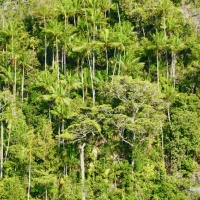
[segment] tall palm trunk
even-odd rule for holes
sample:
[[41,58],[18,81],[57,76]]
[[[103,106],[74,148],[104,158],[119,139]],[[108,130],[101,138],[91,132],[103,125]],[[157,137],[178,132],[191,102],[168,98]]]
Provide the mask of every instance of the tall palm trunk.
[[16,116],[16,100],[17,86],[17,59],[15,55],[14,56],[14,78],[13,93],[13,116]]
[[82,200],[85,200],[86,199],[85,188],[85,173],[84,158],[84,148],[86,144],[84,142],[81,146],[80,144],[80,158],[81,172],[81,176],[82,188],[82,192],[81,190],[82,194]]
[[172,59],[171,64],[171,68],[170,73],[173,79],[173,84],[175,89],[176,81],[176,68],[175,70],[176,66],[176,61],[177,63],[176,58],[176,53],[173,51],[172,50],[171,57]]
[[118,18],[119,22],[121,31],[122,33],[121,20],[119,7],[119,4],[117,2],[117,6]]
[[85,100],[85,92],[84,89],[85,91],[84,84],[84,77],[83,64],[83,59],[81,59],[81,74],[82,88],[82,93],[83,103]]
[[93,81],[95,77],[95,54],[93,50],[92,57],[92,71]]
[[62,48],[61,62],[61,71],[64,72],[64,49]]
[[49,121],[51,128],[52,126],[52,121],[51,117],[50,106],[49,105],[48,113],[49,117]]
[[109,66],[108,59],[108,55],[107,46],[105,50],[106,52],[106,70],[107,80],[108,80]]
[[52,56],[52,67],[53,69],[55,65],[54,52],[54,47],[53,45]]
[[168,56],[167,49],[166,51],[166,55],[165,53],[166,57],[166,61],[167,71],[166,77],[167,75],[167,82],[169,82],[169,67]]
[[[167,40],[166,25],[166,13],[164,9],[164,13],[163,18],[164,19],[163,24],[164,39],[166,41]],[[167,82],[169,78],[169,74],[168,63],[169,63],[168,60],[168,53],[166,49],[165,57],[166,55],[166,60],[167,72],[166,77],[167,75]]]
[[[6,27],[5,26],[5,22],[4,15],[2,15],[2,28]],[[5,63],[5,57],[4,54],[5,56],[5,51],[4,46],[3,44],[3,63]]]
[[85,0],[83,0],[84,6],[85,15],[86,19],[87,32],[88,36],[87,34],[88,40],[89,42],[90,40],[90,34],[88,22],[86,9]]
[[[47,37],[45,32],[45,72],[47,68]],[[46,30],[46,20],[44,15],[44,27]]]
[[59,119],[58,126],[58,137],[59,135],[58,143],[59,148],[60,146],[60,140],[61,128],[60,121]]
[[112,79],[112,83],[113,81],[116,70],[117,63],[116,58],[116,48],[115,46],[114,52],[114,56],[115,62],[113,72]]
[[[16,98],[17,84],[17,71],[16,73],[17,69],[17,63],[16,65],[17,62],[16,57],[15,55],[14,62],[14,92],[13,92],[14,94],[14,98]],[[16,99],[15,100],[16,102]]]
[[25,72],[24,66],[23,64],[22,69],[22,83],[21,96],[22,105],[23,105],[23,101],[24,91],[24,72],[25,74],[24,70]]
[[76,19],[76,15],[74,15],[73,18],[74,26],[76,27],[77,26]]
[[[120,27],[120,32],[122,37],[122,30],[121,19],[120,14],[119,5],[117,2],[117,9],[118,15],[118,19]],[[121,51],[120,51],[119,55],[120,57],[119,62],[118,66],[119,64],[118,72],[118,76],[120,73],[121,68],[120,70],[121,67]],[[122,38],[120,42],[122,43]]]
[[[61,132],[63,135],[65,126],[65,121],[66,120],[62,119],[61,126]],[[63,149],[64,147],[64,137],[63,139]]]
[[[66,74],[66,45],[67,47],[66,42],[64,42],[63,53],[63,72],[65,76]],[[65,16],[65,26],[64,30],[67,31],[67,23],[68,19],[66,13]]]
[[94,107],[95,105],[95,92],[93,80],[94,80],[93,77],[93,72],[90,59],[88,55],[88,59],[90,70],[90,75],[92,90],[93,104]]
[[121,67],[121,50],[119,55],[120,57],[119,62],[118,66],[119,64],[118,73],[118,77],[120,75]]
[[160,125],[161,137],[161,143],[162,151],[163,161],[164,159],[164,137],[163,128],[161,123],[160,121]]
[[170,103],[168,103],[167,108],[167,115],[169,124],[171,129],[172,129],[171,117],[170,110]]
[[27,196],[27,200],[31,199],[30,198],[30,193],[31,179],[31,167],[32,157],[32,153],[30,150],[29,161],[29,166],[28,170],[29,168],[28,173],[29,173],[28,176],[28,187]]
[[16,84],[17,79],[16,74],[16,66],[17,68],[16,64],[17,60],[16,62],[16,55],[14,55],[14,37],[13,34],[11,38],[12,52],[12,67],[14,67],[14,77],[13,92],[13,105],[12,112],[13,116],[15,116],[16,110],[16,88],[17,82]]
[[158,51],[157,49],[156,54],[157,68],[157,84],[159,89],[159,83],[160,85],[159,81],[160,82],[159,78],[160,80],[159,69],[159,56]]
[[1,158],[0,161],[1,159],[0,168],[0,177],[3,178],[3,154],[4,148],[3,147],[4,143],[3,145],[4,141],[4,134],[3,123],[1,120],[1,155],[0,153]]
[[67,50],[63,49],[63,55],[64,53],[63,57],[64,55],[63,60],[63,69],[64,67],[63,72],[65,76],[66,74],[66,66],[67,68],[66,63],[66,51]]
[[56,60],[57,74],[57,78],[59,82],[60,77],[59,64],[59,58],[58,45],[58,39],[56,36],[56,42],[55,40],[56,44]]
[[48,192],[46,187],[45,194],[45,200],[48,200]]
[[8,155],[8,153],[10,145],[10,140],[11,132],[11,128],[9,128],[8,133],[8,138],[6,150],[5,155],[5,161],[7,159]]

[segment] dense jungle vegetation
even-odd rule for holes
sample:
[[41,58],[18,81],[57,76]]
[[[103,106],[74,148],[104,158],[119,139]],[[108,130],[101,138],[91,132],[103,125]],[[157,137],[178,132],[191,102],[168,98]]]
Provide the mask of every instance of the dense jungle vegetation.
[[0,199],[5,200],[43,199],[56,200],[73,200],[77,199],[88,200],[156,200],[165,199],[171,200],[198,199],[200,195],[200,149],[200,30],[199,22],[200,1],[195,0],[60,0],[0,0]]

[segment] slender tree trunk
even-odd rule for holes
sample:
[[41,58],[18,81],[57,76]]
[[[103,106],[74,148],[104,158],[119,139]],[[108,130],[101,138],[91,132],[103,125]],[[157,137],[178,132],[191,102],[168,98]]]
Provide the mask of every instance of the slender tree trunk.
[[76,27],[77,26],[76,19],[76,15],[73,16],[74,26]]
[[[64,167],[64,175],[67,176],[68,174],[68,167],[67,162]],[[65,151],[66,153],[66,150]]]
[[113,83],[113,80],[116,70],[117,63],[115,63],[113,72],[112,81]]
[[23,105],[23,101],[24,91],[24,75],[25,71],[24,73],[25,70],[23,65],[22,67],[22,83],[21,96],[22,105]]
[[7,159],[8,155],[8,153],[10,145],[10,138],[11,132],[11,128],[9,128],[8,133],[8,138],[6,150],[5,155],[5,161]]
[[[47,68],[47,41],[46,32],[45,34],[45,72]],[[44,15],[44,27],[46,30],[46,20]]]
[[167,73],[167,82],[169,82],[169,68],[168,55],[167,50],[166,52],[166,59]]
[[85,101],[85,97],[84,84],[84,77],[83,64],[83,59],[81,59],[81,75],[82,87],[82,91],[83,103]]
[[3,149],[4,141],[4,134],[3,123],[1,120],[1,162],[0,169],[1,167],[0,173],[0,177],[3,178],[3,155],[4,147]]
[[110,14],[111,6],[111,0],[108,0],[109,6],[108,14]]
[[108,79],[109,67],[108,58],[108,57],[107,46],[105,50],[106,50],[106,69],[107,81]]
[[17,59],[15,55],[14,58],[14,80],[13,95],[13,116],[16,116],[16,100],[17,86]]
[[57,73],[57,78],[59,81],[60,77],[59,64],[59,60],[58,47],[58,40],[56,36],[56,61],[57,71],[58,75]]
[[[120,31],[122,37],[122,30],[121,19],[120,14],[119,5],[117,2],[117,6],[118,18],[120,26]],[[121,68],[120,70],[121,66],[121,50],[119,54],[120,57],[119,62],[118,75],[119,77],[120,72]],[[122,43],[122,39],[120,42]]]
[[60,136],[61,130],[60,126],[60,122],[59,120],[58,127],[58,137],[59,135],[58,143],[59,148],[60,146]]
[[117,63],[116,58],[116,48],[115,46],[114,53],[115,62],[114,66],[112,78],[112,83],[113,81],[114,75],[115,75]]
[[159,89],[159,83],[160,85],[159,81],[160,83],[159,76],[159,60],[158,49],[156,53],[157,67],[157,84]]
[[[16,91],[17,91],[17,66],[16,66],[17,64],[16,65],[17,61],[16,61],[16,58],[14,58],[14,92],[13,92],[14,93],[15,103],[16,103]],[[16,57],[16,56],[15,56]]]
[[64,48],[62,48],[62,52],[61,63],[61,69],[64,74]]
[[119,64],[118,73],[118,77],[120,75],[121,65],[121,51],[119,55],[120,57]]
[[[61,133],[63,134],[64,133],[65,123],[64,119],[62,119],[61,126]],[[64,137],[63,139],[63,149],[64,147]]]
[[83,0],[84,9],[85,13],[86,23],[87,28],[87,32],[88,36],[87,34],[88,40],[90,43],[90,35],[88,23],[87,14],[86,9],[85,0]]
[[81,146],[80,144],[80,161],[81,165],[80,163],[81,167],[81,174],[82,188],[82,200],[85,200],[86,199],[85,188],[85,173],[84,158],[84,148],[86,144],[84,142]]
[[48,200],[48,192],[46,187],[45,194],[45,200]]
[[144,39],[146,36],[143,24],[141,24],[141,26]]
[[66,50],[64,48],[64,75],[66,75],[66,66],[67,68],[66,63]]
[[65,26],[64,30],[66,31],[67,27],[67,15],[65,13],[65,18],[64,23],[65,21],[64,25],[65,23],[64,28]]
[[[3,53],[3,62],[5,65],[5,51],[4,46],[2,51]],[[7,67],[7,66],[6,65],[6,67]]]
[[62,119],[61,127],[61,131],[63,134],[64,131],[64,126],[65,128],[64,123],[65,122],[64,119]]
[[164,35],[165,41],[167,39],[166,26],[166,13],[164,9],[164,15],[163,20],[164,18],[163,27]]
[[5,26],[5,20],[4,13],[3,11],[2,18],[2,28],[6,27]]
[[51,118],[50,107],[49,110],[49,121],[51,128],[52,126],[52,122]]
[[47,38],[45,33],[45,72],[47,69]]
[[176,68],[175,70],[176,66],[176,61],[177,63],[176,58],[176,54],[173,50],[171,54],[172,59],[171,66],[171,75],[173,79],[173,84],[175,89],[176,83]]
[[14,70],[14,77],[13,92],[13,105],[12,112],[13,116],[15,116],[16,108],[16,84],[17,86],[16,79],[17,79],[16,74],[16,56],[14,54],[14,39],[13,34],[11,39],[12,43],[12,59]]
[[168,120],[171,130],[172,128],[171,118],[170,111],[170,104],[168,102],[167,108],[167,112]]
[[[117,2],[117,6],[118,18],[120,26],[121,29],[121,22],[119,7],[119,4]],[[121,31],[122,31],[123,30],[121,30]]]
[[[94,85],[95,71],[95,52],[93,48],[92,51],[92,67],[90,69],[91,73],[90,71],[92,82],[92,90],[93,102],[93,106],[95,106],[95,90]],[[93,30],[92,41],[95,42],[95,21],[93,24]],[[88,30],[88,35],[89,33],[89,28]],[[88,24],[88,22],[86,23]],[[88,29],[88,25],[87,26]],[[90,41],[90,38],[89,39]]]
[[[135,160],[132,160],[131,164],[132,166],[132,181],[134,181],[134,172],[135,164]],[[134,190],[134,186],[135,187],[133,183],[132,185],[132,190]]]
[[30,193],[31,179],[31,166],[32,158],[32,154],[30,150],[29,164],[29,169],[28,182],[28,187],[27,200],[31,199],[30,198]]
[[93,104],[94,107],[95,105],[95,92],[93,80],[93,72],[90,59],[88,55],[88,59],[90,70],[90,75],[92,90]]
[[96,53],[92,52],[92,71],[93,81],[95,77],[95,54]]
[[53,53],[52,58],[52,67],[53,69],[55,65],[54,62],[55,62],[54,55],[54,45],[53,48],[52,55]]
[[164,136],[163,131],[162,124],[160,124],[161,132],[161,144],[163,157],[164,159]]
[[5,53],[6,51],[5,60],[5,65],[7,68],[8,64],[7,51],[7,44],[5,44]]
[[168,104],[167,109],[168,120],[171,124],[170,110],[170,104]]
[[[166,26],[166,13],[164,9],[164,15],[163,19],[164,19],[163,24],[164,38],[166,42],[167,39]],[[167,72],[167,82],[169,77],[168,64],[168,58],[167,49],[166,52],[166,58]]]

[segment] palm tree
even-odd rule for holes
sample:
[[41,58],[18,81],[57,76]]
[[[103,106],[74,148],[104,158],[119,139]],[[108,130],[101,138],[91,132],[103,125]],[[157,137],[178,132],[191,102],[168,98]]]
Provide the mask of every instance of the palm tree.
[[[59,80],[55,80],[55,77],[56,74],[55,69],[52,74],[45,72],[48,74],[43,74],[38,80],[37,85],[40,86],[38,85],[45,87],[47,91],[47,94],[45,94],[40,97],[39,98],[47,102],[52,102],[53,106],[53,108],[50,112],[59,118],[58,133],[60,136],[60,129],[63,133],[65,119],[69,118],[73,113],[71,112],[71,108],[72,100],[70,94],[71,92],[80,88],[80,83],[77,75],[72,75],[71,73],[67,72],[67,76],[66,77],[62,75]],[[51,77],[50,82],[48,77]]]
[[18,60],[20,53],[26,49],[28,44],[23,41],[27,41],[28,35],[28,34],[25,30],[24,26],[23,26],[22,22],[13,20],[11,22],[10,20],[0,32],[0,34],[8,38],[6,56],[7,54],[7,59],[9,59],[11,60],[11,64],[14,70],[14,75],[13,80],[14,78],[13,89],[13,115],[15,112],[16,97],[17,87],[17,70]]
[[113,54],[114,60],[114,66],[112,80],[113,82],[113,78],[116,73],[117,69],[117,65],[118,67],[118,76],[120,75],[121,71],[122,60],[122,56],[123,54],[125,58],[127,48],[132,44],[135,43],[133,39],[134,34],[132,31],[131,24],[129,23],[121,23],[121,20],[119,23],[115,24],[114,29],[112,33],[113,39],[112,37],[112,41],[109,44],[110,46],[114,48],[114,56]]
[[67,24],[67,31],[66,29],[62,35],[61,39],[62,47],[62,71],[65,76],[66,74],[66,69],[67,71],[66,67],[67,63],[66,62],[66,58],[67,54],[71,52],[71,49],[73,45],[73,38],[76,37],[77,32],[77,28],[74,26],[70,24]]
[[4,159],[3,161],[4,155],[4,128],[2,120],[1,123],[1,144],[0,157],[1,157],[0,164],[0,177],[3,178],[3,165]]
[[103,29],[101,29],[100,32],[100,36],[101,40],[104,44],[105,51],[106,57],[106,72],[107,78],[108,80],[109,70],[109,66],[108,49],[110,46],[114,46],[112,44],[112,42],[110,42],[110,30],[107,28]]
[[[63,29],[63,24],[59,22],[56,20],[50,20],[48,23],[46,28],[42,30],[45,32],[45,33],[51,36],[53,36],[53,42],[55,43],[56,51],[56,60],[57,76],[58,81],[60,77],[59,58],[59,48],[58,43],[59,45],[61,35],[62,35],[64,30]],[[54,51],[54,46],[53,48],[53,53]],[[53,56],[53,61],[54,59],[54,54]]]
[[184,43],[179,36],[172,36],[169,40],[169,46],[171,53],[171,65],[170,74],[173,79],[173,84],[175,89],[176,81],[176,69],[177,57],[177,53],[183,49],[185,45],[184,44]]
[[37,64],[37,61],[33,54],[32,50],[28,50],[26,51],[21,53],[19,57],[19,66],[23,67],[22,68],[22,72],[21,87],[21,100],[23,105],[24,93],[24,89],[25,73],[25,68],[27,72],[29,70],[34,67],[33,66]]
[[162,51],[162,50],[166,48],[166,43],[165,36],[163,32],[158,32],[160,31],[156,30],[156,33],[152,35],[153,44],[156,51],[156,61],[157,77],[157,84],[159,88],[160,83],[160,79],[159,64],[159,56],[161,55]]
[[89,66],[90,73],[91,85],[92,91],[93,105],[95,105],[95,96],[94,79],[93,74],[92,65],[90,57],[91,55],[92,43],[88,42],[87,42],[86,38],[82,37],[84,38],[76,38],[75,43],[76,44],[72,47],[72,51],[78,54],[81,58],[81,69],[82,85],[82,90],[84,95],[84,79],[83,64],[82,66],[84,58],[85,59],[87,59],[87,63]]
[[76,15],[80,8],[80,2],[77,0],[73,1],[69,0],[61,0],[57,7],[59,13],[60,12],[64,17],[65,30],[67,30],[68,22],[68,18],[73,16]]
[[[56,12],[55,11],[56,5],[55,7],[56,2],[52,0],[36,0],[32,2],[31,3],[31,7],[32,7],[31,11],[31,15],[33,15],[35,17],[40,19],[41,21],[39,22],[43,24],[43,28],[46,29],[47,27],[47,22],[54,17]],[[47,36],[45,32],[44,37],[44,54],[45,72],[47,68],[47,46],[48,48]]]

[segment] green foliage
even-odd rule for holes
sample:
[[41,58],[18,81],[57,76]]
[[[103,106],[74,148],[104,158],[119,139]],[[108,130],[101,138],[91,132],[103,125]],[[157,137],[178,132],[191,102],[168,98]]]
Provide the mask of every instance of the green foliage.
[[141,199],[195,199],[197,195],[192,190],[193,185],[199,186],[200,144],[200,101],[199,97],[200,91],[200,50],[198,11],[199,1],[145,0],[108,1],[76,0],[50,0],[12,1],[0,1],[0,165],[0,199],[102,199],[136,200]]
[[[6,177],[2,180],[0,182],[0,197],[2,200],[11,199],[23,200],[26,199],[26,188],[24,183],[24,180],[20,180],[18,177],[12,176],[14,177]],[[17,191],[16,189],[17,187]]]

